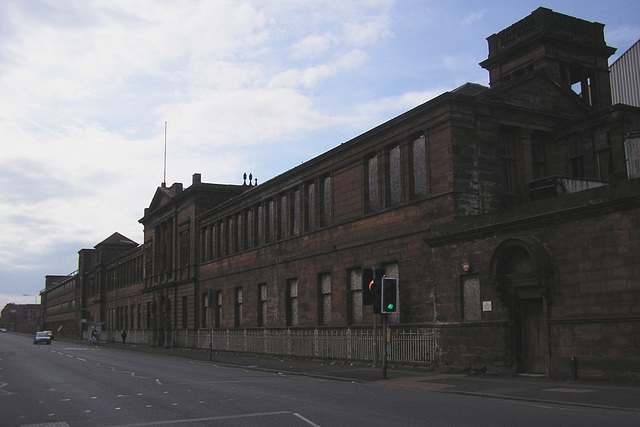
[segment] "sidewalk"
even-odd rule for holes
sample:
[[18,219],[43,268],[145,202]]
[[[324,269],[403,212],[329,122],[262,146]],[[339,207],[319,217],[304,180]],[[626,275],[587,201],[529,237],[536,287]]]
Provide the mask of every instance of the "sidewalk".
[[[383,368],[374,368],[370,365],[353,362],[300,359],[220,352],[211,354],[211,363],[223,366],[238,367],[282,374],[307,376],[344,381],[372,383],[378,386],[401,387],[490,398],[518,400],[532,402],[539,404],[569,405],[640,412],[640,385],[631,385],[599,381],[568,380],[562,381],[531,377],[498,377],[482,375],[444,374],[420,368],[388,367],[387,378],[383,379]],[[209,361],[209,354],[207,350],[155,348],[143,345],[114,343],[102,343],[96,346],[131,351],[136,351],[167,356]],[[85,342],[80,342],[87,345],[96,345]]]

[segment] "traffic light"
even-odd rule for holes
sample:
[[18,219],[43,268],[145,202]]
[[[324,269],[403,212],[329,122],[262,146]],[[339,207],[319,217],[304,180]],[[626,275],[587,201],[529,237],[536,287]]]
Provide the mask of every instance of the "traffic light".
[[372,305],[373,313],[376,314],[381,314],[381,281],[384,274],[384,269],[378,268],[364,268],[362,271],[362,284],[363,306],[368,305]]
[[374,274],[374,269],[370,268],[362,268],[362,288],[363,302],[363,306],[368,305],[372,305],[375,297],[373,291],[373,283],[375,279]]
[[398,279],[396,278],[382,277],[381,296],[381,313],[396,313],[398,310]]

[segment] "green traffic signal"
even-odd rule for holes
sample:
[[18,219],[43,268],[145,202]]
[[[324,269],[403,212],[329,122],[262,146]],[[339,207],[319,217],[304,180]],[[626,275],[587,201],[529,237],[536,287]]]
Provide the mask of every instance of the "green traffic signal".
[[381,304],[382,313],[396,313],[398,309],[397,310],[398,286],[398,278],[382,277],[381,294],[381,298],[382,306]]

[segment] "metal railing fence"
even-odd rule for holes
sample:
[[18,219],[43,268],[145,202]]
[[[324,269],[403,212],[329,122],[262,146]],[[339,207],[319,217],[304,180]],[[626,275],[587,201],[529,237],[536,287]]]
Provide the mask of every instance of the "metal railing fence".
[[[372,329],[292,329],[213,329],[212,350],[272,355],[367,361],[374,360],[374,333]],[[387,360],[391,362],[428,365],[434,363],[436,344],[433,330],[426,328],[415,329],[392,329],[391,339],[387,346]],[[178,330],[171,331],[171,345],[175,347],[202,349],[209,349],[211,332],[208,328],[196,331]],[[127,332],[127,342],[131,343],[151,345],[152,330],[132,330]],[[121,340],[119,331],[102,331],[102,339],[108,341],[117,341]],[[377,345],[380,356],[383,346],[383,336],[379,330]]]

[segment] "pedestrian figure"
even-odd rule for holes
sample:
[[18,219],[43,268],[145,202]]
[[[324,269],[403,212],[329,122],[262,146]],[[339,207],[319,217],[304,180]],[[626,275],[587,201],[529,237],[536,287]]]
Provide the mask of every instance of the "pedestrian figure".
[[121,335],[122,339],[122,342],[124,346],[126,340],[127,334],[125,330],[123,330]]

